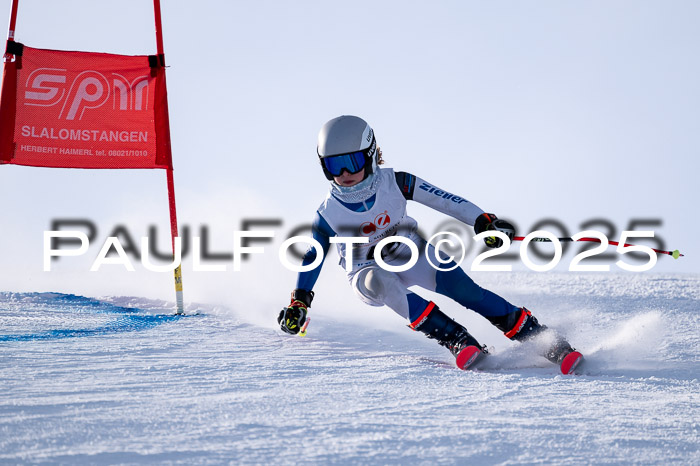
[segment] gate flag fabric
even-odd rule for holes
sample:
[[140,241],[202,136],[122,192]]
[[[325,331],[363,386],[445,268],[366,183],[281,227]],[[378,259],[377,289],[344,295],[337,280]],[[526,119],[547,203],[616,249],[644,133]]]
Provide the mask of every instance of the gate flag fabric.
[[12,43],[16,59],[5,63],[0,110],[0,163],[44,167],[108,169],[160,168],[172,170],[165,77],[162,56],[132,56],[98,53],[38,49]]
[[[15,41],[16,24],[19,0],[12,0],[0,95],[0,165],[7,164],[44,167],[93,169],[141,169],[163,168],[166,174],[173,254],[175,257],[178,234],[167,98],[160,0],[153,0],[157,55],[133,56],[86,52],[61,51],[31,48]],[[173,270],[176,295],[176,314],[184,314],[184,307],[181,265]]]

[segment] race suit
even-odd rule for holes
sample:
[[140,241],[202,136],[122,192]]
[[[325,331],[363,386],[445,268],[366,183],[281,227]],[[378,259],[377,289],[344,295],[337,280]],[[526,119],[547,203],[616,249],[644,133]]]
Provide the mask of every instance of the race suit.
[[[427,245],[427,252],[440,269],[435,268],[426,257],[426,241],[417,233],[417,222],[406,213],[407,201],[411,200],[427,206],[472,226],[483,210],[464,198],[440,189],[416,176],[405,172],[395,172],[390,168],[378,168],[376,175],[377,179],[370,196],[361,202],[345,202],[336,197],[331,190],[317,211],[313,222],[312,237],[322,245],[324,261],[330,247],[331,237],[367,237],[368,243],[352,245],[351,251],[342,243],[337,244],[341,267],[346,268],[348,278],[355,292],[362,301],[373,306],[387,306],[413,323],[431,303],[407,288],[416,285],[446,296],[484,316],[501,316],[515,312],[518,308],[499,296],[478,286],[465,272],[452,261],[441,264],[435,260],[435,251],[432,245]],[[393,236],[401,236],[413,242],[419,251],[418,261],[410,269],[400,272],[391,272],[383,269],[374,258],[375,247],[381,240]],[[381,256],[385,263],[392,266],[406,264],[410,256],[410,248],[401,242],[393,242],[381,248]],[[312,270],[299,273],[296,288],[311,291],[320,273],[322,264]],[[301,265],[312,264],[318,254],[312,246],[306,252]]]

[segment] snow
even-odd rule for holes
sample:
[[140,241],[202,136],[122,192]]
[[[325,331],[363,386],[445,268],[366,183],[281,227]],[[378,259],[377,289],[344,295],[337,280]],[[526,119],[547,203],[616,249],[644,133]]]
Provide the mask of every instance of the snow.
[[575,464],[598,463],[653,464],[700,464],[698,449],[698,380],[700,275],[511,273],[474,276],[483,286],[503,293],[513,302],[527,305],[541,321],[566,332],[570,341],[588,357],[578,376],[564,376],[537,353],[537,342],[520,345],[507,340],[481,318],[442,299],[438,304],[494,350],[477,371],[459,371],[447,350],[407,328],[386,309],[361,309],[359,323],[332,309],[314,308],[307,338],[285,336],[273,327],[277,310],[260,309],[257,314],[210,304],[190,304],[187,317],[169,315],[170,304],[136,297],[104,297],[97,299],[54,293],[0,293],[0,393],[0,463],[165,463],[174,464],[251,463],[370,464]]

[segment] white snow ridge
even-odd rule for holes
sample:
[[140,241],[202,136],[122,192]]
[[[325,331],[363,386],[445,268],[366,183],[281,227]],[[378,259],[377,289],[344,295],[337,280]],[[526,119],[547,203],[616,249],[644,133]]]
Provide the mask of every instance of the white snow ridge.
[[[467,326],[479,340],[495,348],[477,371],[459,371],[448,351],[394,320],[395,327],[341,319],[336,310],[314,307],[307,338],[286,336],[274,328],[277,309],[259,309],[255,320],[270,323],[257,326],[235,309],[198,305],[199,315],[180,317],[169,315],[168,304],[136,298],[91,298],[53,293],[0,293],[0,463],[97,464],[171,463],[175,464],[700,464],[698,449],[698,380],[700,275],[522,274],[476,276],[478,283],[530,308],[540,321],[563,332],[587,358],[578,375],[564,376],[537,353],[537,341],[522,345],[510,342],[481,318],[443,299],[441,308]],[[389,309],[371,310],[386,315]]]

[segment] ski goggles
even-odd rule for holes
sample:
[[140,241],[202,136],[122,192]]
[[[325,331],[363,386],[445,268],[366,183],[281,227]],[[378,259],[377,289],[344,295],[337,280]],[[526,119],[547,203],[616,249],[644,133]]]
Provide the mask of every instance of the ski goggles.
[[327,171],[333,176],[340,176],[344,170],[351,174],[359,173],[365,166],[366,162],[366,151],[358,151],[356,152],[322,158],[322,161]]

